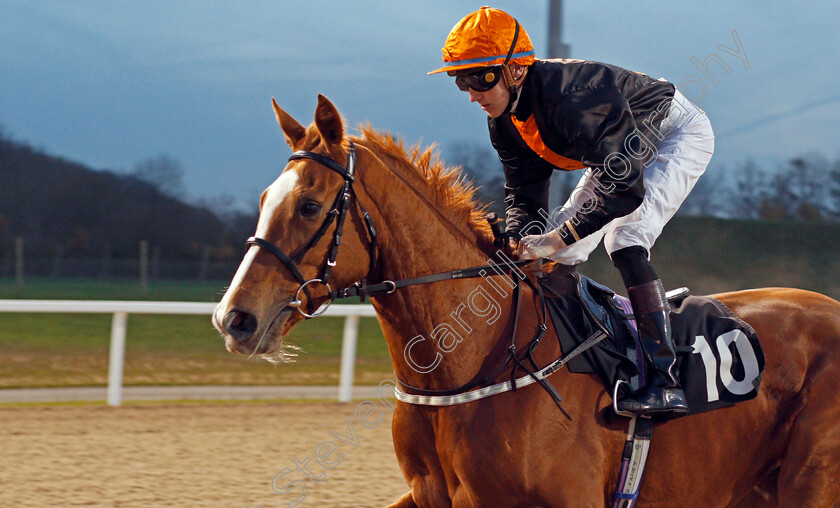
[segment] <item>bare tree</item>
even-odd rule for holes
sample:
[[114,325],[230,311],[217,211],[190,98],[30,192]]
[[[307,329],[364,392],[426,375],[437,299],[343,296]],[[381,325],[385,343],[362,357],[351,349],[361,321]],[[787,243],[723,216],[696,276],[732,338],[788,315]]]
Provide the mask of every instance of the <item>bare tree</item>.
[[797,201],[797,197],[791,190],[789,185],[788,176],[784,171],[779,171],[769,176],[768,185],[767,187],[768,191],[761,201],[759,218],[767,220],[785,220],[794,218]]
[[167,196],[182,199],[185,197],[186,191],[183,179],[184,172],[179,162],[167,154],[159,154],[158,156],[139,162],[134,168],[132,176],[155,186],[160,191]]
[[722,172],[714,171],[708,171],[697,181],[692,190],[680,208],[680,214],[702,216],[716,216],[721,214],[720,200],[726,188]]
[[472,142],[463,141],[454,143],[450,146],[448,152],[449,162],[461,166],[462,170],[471,177],[478,183],[491,179],[501,174],[503,174],[501,164],[496,154],[491,148]]
[[829,171],[828,189],[831,206],[831,211],[834,217],[840,217],[840,156],[834,160]]
[[730,213],[735,217],[749,219],[758,219],[760,215],[760,210],[763,202],[767,195],[767,173],[752,160],[748,160],[739,167],[735,167],[735,187],[730,199],[728,208]]
[[813,153],[791,159],[788,164],[792,190],[797,199],[796,210],[796,216],[802,220],[821,220],[829,208],[828,203],[828,189],[829,163],[823,156]]
[[[480,186],[479,196],[485,203],[493,203],[491,209],[504,217],[504,171],[496,153],[491,148],[471,142],[459,142],[450,145],[448,152],[448,162],[461,166],[462,170]],[[553,210],[563,205],[570,196],[578,182],[583,175],[582,171],[570,171],[556,170],[551,176],[549,200],[549,210]]]

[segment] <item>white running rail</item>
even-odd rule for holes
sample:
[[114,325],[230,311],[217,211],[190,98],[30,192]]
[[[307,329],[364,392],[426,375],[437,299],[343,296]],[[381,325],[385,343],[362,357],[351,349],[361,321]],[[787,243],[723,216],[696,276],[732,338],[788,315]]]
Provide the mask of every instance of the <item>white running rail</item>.
[[[108,405],[117,406],[121,405],[127,314],[160,314],[211,315],[217,304],[210,302],[123,301],[53,300],[22,300],[0,299],[0,312],[19,313],[85,313],[89,314],[104,313],[113,315],[111,333],[107,401]],[[367,304],[331,305],[323,315],[329,317],[345,317],[345,321],[342,342],[342,354],[338,400],[342,402],[351,401],[352,394],[357,338],[360,317],[370,317],[376,315],[372,306]]]

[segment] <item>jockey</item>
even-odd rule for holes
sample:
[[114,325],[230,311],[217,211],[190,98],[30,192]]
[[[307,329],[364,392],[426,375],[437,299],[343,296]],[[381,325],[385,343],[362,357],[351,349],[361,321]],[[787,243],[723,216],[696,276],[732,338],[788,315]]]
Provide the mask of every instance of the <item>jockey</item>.
[[[584,262],[602,240],[626,287],[640,333],[649,373],[645,386],[636,393],[622,395],[617,403],[618,410],[638,414],[688,411],[687,403],[679,379],[669,317],[670,309],[662,283],[650,262],[650,250],[668,220],[673,216],[709,163],[713,152],[714,136],[707,116],[692,104],[671,83],[604,63],[565,59],[537,60],[527,33],[514,18],[501,10],[484,7],[462,19],[449,33],[443,49],[444,66],[429,73],[447,72],[461,89],[487,113],[490,137],[504,168],[507,231],[511,233],[510,246],[520,259],[548,258],[570,266]],[[547,211],[550,176],[554,170],[586,170],[562,210]]]

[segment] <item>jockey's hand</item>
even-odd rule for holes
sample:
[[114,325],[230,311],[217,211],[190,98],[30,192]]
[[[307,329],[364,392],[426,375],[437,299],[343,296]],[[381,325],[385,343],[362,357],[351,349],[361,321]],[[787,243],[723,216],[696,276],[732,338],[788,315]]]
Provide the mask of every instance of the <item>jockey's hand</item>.
[[548,257],[556,253],[566,246],[557,230],[553,230],[548,233],[541,235],[531,235],[523,237],[519,241],[515,252],[519,259],[525,260],[530,259],[538,259]]
[[519,238],[512,237],[508,237],[508,245],[511,253],[515,255],[516,254],[519,243]]

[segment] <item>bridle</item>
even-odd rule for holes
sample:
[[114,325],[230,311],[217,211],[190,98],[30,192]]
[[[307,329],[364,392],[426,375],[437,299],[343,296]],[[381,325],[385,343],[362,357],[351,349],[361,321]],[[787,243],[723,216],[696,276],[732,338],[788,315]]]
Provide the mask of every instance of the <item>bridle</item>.
[[[481,277],[493,272],[499,275],[511,273],[523,266],[531,263],[531,260],[513,261],[500,251],[501,263],[477,266],[393,281],[388,279],[376,284],[367,285],[367,278],[373,273],[377,259],[377,250],[376,231],[369,215],[358,199],[352,185],[355,180],[356,153],[354,143],[350,139],[346,167],[340,165],[328,157],[311,151],[296,151],[289,157],[289,161],[305,159],[314,160],[344,177],[344,182],[332,206],[321,226],[311,239],[289,255],[275,245],[264,239],[254,236],[247,239],[246,244],[261,247],[275,256],[289,271],[300,285],[288,307],[296,308],[304,317],[310,318],[322,315],[333,300],[359,296],[363,302],[366,297],[392,293],[398,289],[404,287],[446,280]],[[348,288],[333,291],[328,283],[332,268],[336,265],[336,259],[341,240],[344,221],[353,196],[362,214],[366,227],[369,245],[370,257],[368,275]],[[302,258],[322,237],[336,218],[337,222],[331,247],[326,257],[325,264],[320,277],[306,280],[297,264]],[[327,287],[329,303],[316,311],[312,307],[312,300],[308,286],[316,282]],[[301,291],[307,296],[307,311],[302,310]]]
[[[340,165],[328,157],[311,151],[296,151],[289,157],[289,161],[305,159],[314,160],[344,177],[343,185],[335,199],[330,211],[319,229],[311,239],[289,255],[275,245],[262,238],[252,236],[246,241],[246,245],[255,245],[266,250],[275,256],[290,272],[300,285],[288,307],[296,308],[305,318],[321,316],[326,310],[328,304],[316,312],[312,307],[312,301],[308,286],[314,283],[319,283],[327,287],[329,304],[336,299],[359,297],[364,301],[366,297],[392,293],[402,287],[454,279],[482,277],[489,273],[501,275],[510,273],[532,262],[528,260],[512,261],[501,250],[499,254],[502,259],[500,263],[477,266],[393,281],[387,280],[374,284],[367,284],[367,279],[373,273],[377,259],[377,249],[376,232],[371,218],[358,199],[352,185],[355,179],[356,153],[354,143],[350,139],[346,167]],[[367,276],[349,287],[333,291],[328,283],[332,268],[336,265],[336,258],[341,241],[343,225],[353,196],[361,212],[366,225],[370,255],[370,262]],[[338,218],[332,244],[327,256],[321,276],[306,281],[297,263],[321,238],[335,219]],[[302,311],[301,291],[307,296],[307,311]]]
[[[404,388],[414,392],[416,397],[427,397],[457,400],[457,396],[487,383],[496,377],[508,366],[512,366],[510,385],[514,391],[522,379],[514,380],[517,369],[521,369],[551,395],[558,408],[570,418],[561,405],[561,397],[544,378],[564,363],[592,345],[577,349],[540,371],[532,355],[547,330],[546,321],[547,310],[541,287],[521,276],[538,294],[541,308],[541,322],[528,346],[524,358],[517,354],[515,342],[519,318],[520,286],[514,273],[521,267],[533,262],[529,260],[511,261],[501,250],[497,253],[503,260],[501,264],[494,263],[393,281],[387,280],[380,283],[368,285],[366,280],[373,272],[377,261],[376,234],[371,218],[356,196],[352,185],[355,180],[356,150],[351,139],[347,155],[347,166],[342,166],[326,156],[310,151],[295,151],[288,160],[312,159],[344,177],[343,184],[320,228],[311,239],[289,255],[278,247],[262,238],[252,236],[246,242],[247,246],[255,245],[273,254],[289,271],[300,285],[288,307],[295,308],[307,319],[322,315],[334,299],[372,296],[394,293],[398,288],[446,280],[483,277],[492,271],[496,275],[509,275],[514,283],[514,326],[506,357],[487,375],[451,390],[430,390],[412,386],[397,378],[397,382]],[[343,225],[353,196],[362,214],[366,226],[370,252],[368,275],[348,288],[333,291],[328,283],[332,268],[336,266],[336,259],[341,240]],[[296,263],[321,239],[334,220],[337,220],[332,243],[320,277],[306,280]],[[328,289],[327,304],[315,311],[308,286],[314,283],[320,283]],[[301,291],[307,296],[307,311],[302,310]],[[526,358],[531,362],[533,369],[523,363]]]
[[[336,261],[344,224],[351,198],[356,197],[355,201],[361,212],[366,226],[370,252],[369,275],[376,265],[376,233],[369,215],[357,198],[354,191],[356,152],[352,139],[349,143],[346,166],[342,166],[326,156],[310,151],[296,151],[289,157],[289,161],[308,159],[313,160],[344,177],[344,182],[322,224],[310,240],[289,255],[275,245],[261,238],[253,236],[246,241],[246,245],[255,245],[273,254],[289,271],[300,285],[292,301],[286,306],[295,308],[306,318],[316,317],[324,313],[333,299],[332,292],[328,282]],[[334,220],[336,225],[331,246],[328,252],[320,277],[306,280],[297,264],[310,249],[322,238]],[[317,310],[313,309],[313,302],[308,285],[316,283],[326,286],[329,294],[328,304]],[[301,291],[305,294],[307,301],[307,310],[303,311],[300,296]]]

